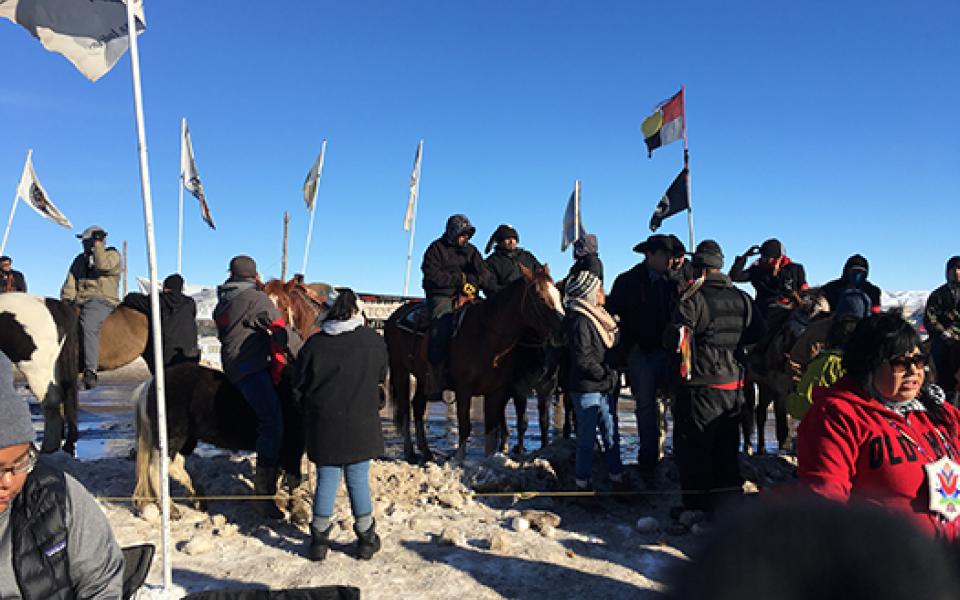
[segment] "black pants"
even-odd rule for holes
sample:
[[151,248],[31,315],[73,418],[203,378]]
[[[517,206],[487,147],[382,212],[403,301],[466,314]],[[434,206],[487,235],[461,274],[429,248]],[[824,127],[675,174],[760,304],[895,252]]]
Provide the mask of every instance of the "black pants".
[[674,407],[674,450],[680,476],[684,507],[713,513],[720,504],[736,500],[741,494],[742,479],[740,475],[738,461],[740,408],[742,404],[742,390],[722,390],[701,386],[681,386],[677,391]]
[[433,296],[428,299],[431,319],[428,348],[428,360],[434,366],[439,366],[446,360],[451,336],[453,331],[453,297]]

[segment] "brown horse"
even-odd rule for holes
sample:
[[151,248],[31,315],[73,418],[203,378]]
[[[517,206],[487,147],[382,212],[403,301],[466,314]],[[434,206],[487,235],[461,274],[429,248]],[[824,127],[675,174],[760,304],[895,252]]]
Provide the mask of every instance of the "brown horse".
[[[516,354],[514,350],[523,333],[531,330],[543,337],[559,329],[563,314],[560,296],[546,268],[535,273],[523,268],[524,276],[501,290],[494,298],[472,305],[465,309],[458,331],[450,342],[448,360],[451,384],[456,398],[459,440],[457,454],[458,459],[464,458],[471,428],[470,403],[473,395],[485,395],[485,450],[489,454],[499,448],[503,423],[502,415],[507,394],[505,390],[516,371]],[[391,389],[394,406],[394,420],[404,440],[404,455],[411,463],[417,459],[410,436],[410,407],[412,402],[418,448],[425,460],[432,460],[424,428],[426,397],[419,384],[411,401],[410,388],[410,375],[424,382],[430,368],[427,358],[427,336],[422,333],[413,334],[398,326],[399,319],[408,312],[411,303],[407,303],[392,314],[385,324],[384,335],[389,354]]]

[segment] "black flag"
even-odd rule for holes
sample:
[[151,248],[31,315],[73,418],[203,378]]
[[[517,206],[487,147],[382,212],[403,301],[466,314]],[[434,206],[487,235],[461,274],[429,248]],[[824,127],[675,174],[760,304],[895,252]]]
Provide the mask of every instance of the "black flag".
[[650,230],[654,233],[661,225],[663,220],[690,207],[689,197],[688,174],[688,169],[684,168],[681,172],[675,179],[658,203],[650,220]]

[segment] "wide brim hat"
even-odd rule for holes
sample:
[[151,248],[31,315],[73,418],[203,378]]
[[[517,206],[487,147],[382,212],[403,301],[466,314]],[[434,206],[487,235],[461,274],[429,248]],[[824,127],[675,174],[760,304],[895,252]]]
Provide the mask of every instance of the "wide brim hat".
[[660,250],[664,250],[673,254],[676,249],[674,243],[668,235],[659,234],[655,234],[650,236],[644,241],[634,246],[633,251],[638,253],[655,252]]

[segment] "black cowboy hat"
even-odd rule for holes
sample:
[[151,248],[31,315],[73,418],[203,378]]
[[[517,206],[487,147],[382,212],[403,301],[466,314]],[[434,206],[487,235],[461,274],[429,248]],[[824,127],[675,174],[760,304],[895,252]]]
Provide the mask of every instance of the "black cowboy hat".
[[673,241],[670,236],[662,234],[653,234],[644,241],[634,246],[633,251],[638,253],[655,252],[659,250],[665,250],[673,255],[677,250]]

